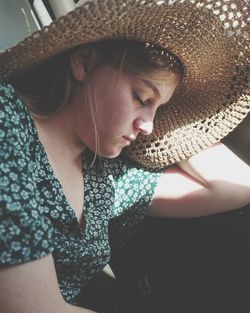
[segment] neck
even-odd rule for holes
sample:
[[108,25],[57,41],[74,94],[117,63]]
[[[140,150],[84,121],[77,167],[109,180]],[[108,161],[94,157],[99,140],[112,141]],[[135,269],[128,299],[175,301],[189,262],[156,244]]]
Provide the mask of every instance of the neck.
[[55,116],[47,118],[34,117],[34,121],[38,132],[38,136],[46,151],[51,155],[60,155],[66,158],[74,159],[78,159],[84,150],[85,146],[83,142],[81,142],[74,132],[74,115],[70,108],[66,107],[59,111]]

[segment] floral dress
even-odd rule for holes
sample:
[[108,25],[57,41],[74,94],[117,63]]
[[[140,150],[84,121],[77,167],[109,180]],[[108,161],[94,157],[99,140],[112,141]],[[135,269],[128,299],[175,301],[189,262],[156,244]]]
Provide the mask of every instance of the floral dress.
[[[37,131],[32,118],[25,105],[16,93],[13,86],[3,81],[0,85],[0,228],[0,265],[18,264],[41,258],[52,253],[60,289],[65,300],[76,305],[77,296],[90,279],[108,263],[110,258],[110,235],[116,244],[123,244],[138,228],[145,216],[151,203],[155,187],[160,173],[150,171],[131,164],[121,157],[113,159],[98,158],[92,166],[93,154],[87,150],[83,157],[84,179],[84,205],[85,229],[81,229],[74,212],[64,195],[62,187],[53,172],[44,149],[38,138]],[[110,223],[113,227],[110,232]]]

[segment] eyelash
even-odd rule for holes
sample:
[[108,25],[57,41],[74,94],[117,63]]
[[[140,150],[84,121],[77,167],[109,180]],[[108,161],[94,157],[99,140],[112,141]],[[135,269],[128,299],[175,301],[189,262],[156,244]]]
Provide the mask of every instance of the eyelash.
[[146,103],[142,101],[140,97],[134,92],[133,93],[134,99],[138,101],[142,106],[146,106]]

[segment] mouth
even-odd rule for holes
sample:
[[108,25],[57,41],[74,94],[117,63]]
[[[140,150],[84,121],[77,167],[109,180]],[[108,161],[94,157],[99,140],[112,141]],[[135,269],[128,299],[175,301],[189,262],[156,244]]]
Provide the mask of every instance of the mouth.
[[135,139],[135,138],[124,136],[122,137],[126,143],[126,145],[130,145]]

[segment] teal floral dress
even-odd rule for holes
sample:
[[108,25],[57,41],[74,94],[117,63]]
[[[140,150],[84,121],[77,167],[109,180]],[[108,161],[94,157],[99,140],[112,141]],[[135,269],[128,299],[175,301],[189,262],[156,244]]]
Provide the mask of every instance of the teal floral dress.
[[124,244],[138,228],[145,216],[151,203],[155,187],[160,173],[152,172],[127,163],[122,157],[114,159],[99,158],[92,167],[93,154],[87,150],[84,154],[83,160],[85,189],[84,194],[85,202],[84,206],[85,228],[81,230],[74,212],[64,195],[62,187],[55,176],[49,163],[44,149],[38,138],[37,130],[25,105],[10,84],[2,81],[0,85],[0,226],[0,265],[18,264],[41,258],[52,253],[61,292],[66,301],[76,305],[77,296],[90,279],[108,263],[110,258],[110,238],[118,245]]

